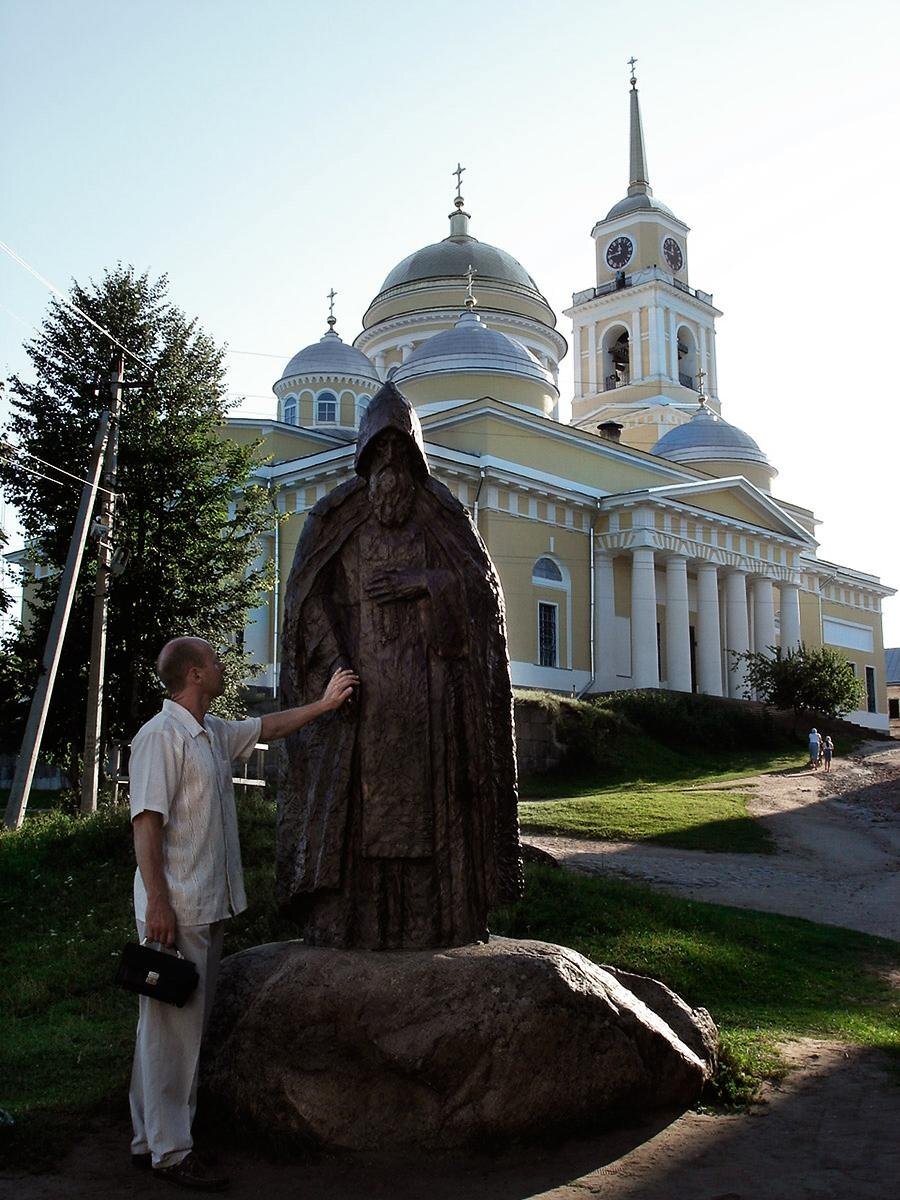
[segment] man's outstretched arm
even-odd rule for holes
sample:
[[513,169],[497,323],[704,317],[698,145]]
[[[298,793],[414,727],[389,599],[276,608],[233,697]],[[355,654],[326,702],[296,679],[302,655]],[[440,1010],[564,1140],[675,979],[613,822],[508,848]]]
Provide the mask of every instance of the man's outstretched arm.
[[307,705],[268,714],[262,717],[260,737],[266,742],[287,736],[322,715],[338,708],[350,698],[354,689],[359,683],[359,678],[351,669],[343,668],[337,670],[331,678],[320,700]]

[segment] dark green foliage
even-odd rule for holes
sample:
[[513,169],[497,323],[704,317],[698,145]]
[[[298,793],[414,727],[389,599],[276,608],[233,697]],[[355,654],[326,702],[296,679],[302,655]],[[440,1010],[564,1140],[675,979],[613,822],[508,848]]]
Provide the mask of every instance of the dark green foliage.
[[750,711],[703,695],[692,696],[655,690],[614,693],[598,701],[613,712],[627,718],[646,733],[666,745],[676,749],[719,751],[776,749],[785,747],[786,737],[776,726],[770,714]]
[[[153,670],[154,659],[167,638],[190,632],[228,649],[230,692],[218,710],[227,714],[247,668],[234,637],[269,580],[268,573],[252,569],[259,535],[273,527],[270,493],[252,482],[257,447],[240,446],[219,436],[225,409],[223,350],[167,300],[167,279],[154,280],[120,264],[98,283],[73,284],[70,298],[147,363],[147,368],[126,359],[126,380],[143,379],[143,388],[126,392],[121,419],[118,482],[125,499],[118,511],[113,544],[130,556],[128,567],[110,586],[105,731],[128,739],[159,704],[161,692]],[[115,353],[109,342],[63,304],[53,300],[40,334],[26,346],[37,381],[11,380],[13,414],[6,431],[23,449],[84,476]],[[44,742],[45,756],[61,764],[75,783],[83,739],[95,543],[89,543]],[[38,562],[59,566],[65,559],[80,492],[28,475],[9,463],[0,465],[0,482],[7,498],[17,506],[24,530]],[[58,584],[52,577],[38,584],[32,625],[5,646],[4,683],[16,685],[0,694],[0,722],[18,731],[34,684]]]
[[[12,605],[12,599],[7,591],[0,587],[0,614],[8,612]],[[0,526],[0,554],[1,556],[4,552],[8,542],[8,538],[4,529]],[[0,456],[2,456],[2,449],[0,449]],[[2,681],[0,681],[0,687],[2,687]]]
[[805,712],[835,718],[860,707],[864,696],[863,682],[855,678],[852,666],[843,654],[827,647],[813,650],[801,645],[797,650],[782,651],[780,647],[770,648],[771,654],[747,652],[733,657],[744,664],[748,696],[755,693],[776,709],[793,710],[799,716]]

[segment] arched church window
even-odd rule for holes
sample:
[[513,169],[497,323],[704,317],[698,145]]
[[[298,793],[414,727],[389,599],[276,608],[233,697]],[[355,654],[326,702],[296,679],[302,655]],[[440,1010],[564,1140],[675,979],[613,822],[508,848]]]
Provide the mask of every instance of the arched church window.
[[293,395],[285,399],[283,406],[283,421],[286,423],[296,425],[298,412],[297,399]]
[[687,326],[680,326],[677,333],[678,375],[679,384],[696,391],[698,385],[698,361],[696,341],[692,332]]
[[615,326],[604,334],[602,343],[601,364],[601,374],[603,382],[603,390],[612,390],[627,385],[631,380],[630,340],[628,330],[621,326]]
[[317,423],[336,423],[337,419],[338,403],[335,393],[325,391],[319,394],[316,403],[316,419]]
[[544,582],[548,581],[561,584],[563,581],[563,576],[558,564],[548,557],[545,556],[538,559],[534,565],[532,576],[534,582]]

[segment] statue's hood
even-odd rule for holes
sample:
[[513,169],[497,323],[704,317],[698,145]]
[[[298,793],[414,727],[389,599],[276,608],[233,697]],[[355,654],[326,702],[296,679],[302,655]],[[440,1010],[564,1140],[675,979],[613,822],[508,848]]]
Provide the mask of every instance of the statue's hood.
[[429,474],[421,425],[417,414],[412,406],[393,383],[389,381],[375,395],[362,416],[356,448],[355,467],[357,474],[364,476],[366,472],[366,457],[375,438],[387,429],[394,429],[409,440],[411,453],[410,458],[415,473],[423,478]]

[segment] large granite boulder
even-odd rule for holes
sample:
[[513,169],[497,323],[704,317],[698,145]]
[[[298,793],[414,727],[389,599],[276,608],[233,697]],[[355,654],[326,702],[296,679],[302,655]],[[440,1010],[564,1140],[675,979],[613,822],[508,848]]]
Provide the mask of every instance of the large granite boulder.
[[[702,1009],[695,1014],[662,985],[635,975],[633,989],[571,949],[539,942],[491,938],[489,943],[421,952],[368,952],[309,947],[300,942],[270,943],[224,960],[204,1053],[203,1081],[213,1100],[243,1122],[329,1148],[367,1149],[449,1147],[614,1120],[656,1108],[684,1108],[696,1100],[712,1068],[715,1029]],[[676,1014],[678,1032],[656,1010]]]

